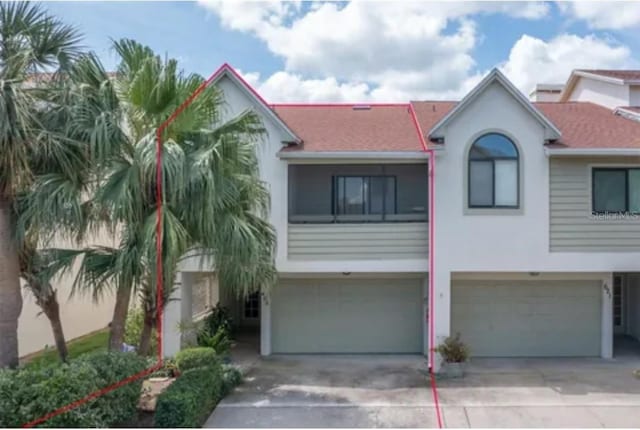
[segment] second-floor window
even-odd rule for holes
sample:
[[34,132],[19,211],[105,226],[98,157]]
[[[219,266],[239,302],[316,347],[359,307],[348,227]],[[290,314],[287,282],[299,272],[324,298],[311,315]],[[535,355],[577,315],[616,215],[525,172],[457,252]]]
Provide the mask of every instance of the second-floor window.
[[333,178],[334,186],[334,215],[377,215],[396,214],[396,176],[336,176]]
[[471,147],[469,154],[468,175],[468,208],[519,208],[519,156],[518,151],[514,143],[504,135],[496,133],[490,133],[482,136],[475,141]]
[[640,213],[640,168],[592,168],[592,211],[595,213]]

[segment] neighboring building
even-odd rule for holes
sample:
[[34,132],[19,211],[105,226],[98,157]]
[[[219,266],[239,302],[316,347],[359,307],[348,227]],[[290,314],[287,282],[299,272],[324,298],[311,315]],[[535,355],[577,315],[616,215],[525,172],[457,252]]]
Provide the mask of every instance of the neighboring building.
[[640,70],[575,70],[572,73],[565,86],[560,97],[559,101],[563,102],[570,101],[588,101],[613,109],[617,107],[632,106],[640,106]]
[[592,102],[613,110],[617,114],[633,120],[640,121],[640,70],[617,70],[586,69],[582,70],[573,70],[566,84],[561,85],[551,84],[538,84],[530,96],[531,101],[557,101],[561,102],[578,101]]
[[[268,136],[260,153],[260,171],[271,192],[270,221],[278,235],[276,262],[281,282],[270,292],[239,303],[218,290],[213,269],[192,256],[181,265],[175,295],[164,311],[164,351],[171,356],[181,347],[178,322],[190,320],[204,297],[232,305],[243,323],[259,324],[261,354],[304,353],[428,353],[428,318],[433,319],[436,344],[458,332],[476,357],[553,357],[560,356],[613,357],[616,333],[640,338],[640,123],[612,113],[611,109],[583,101],[532,103],[495,69],[459,102],[420,101],[403,104],[354,105],[308,104],[269,105],[226,64],[212,81],[224,92],[229,117],[251,107],[262,117]],[[428,316],[430,280],[433,284],[433,315]],[[428,171],[430,153],[434,158],[434,171]]]

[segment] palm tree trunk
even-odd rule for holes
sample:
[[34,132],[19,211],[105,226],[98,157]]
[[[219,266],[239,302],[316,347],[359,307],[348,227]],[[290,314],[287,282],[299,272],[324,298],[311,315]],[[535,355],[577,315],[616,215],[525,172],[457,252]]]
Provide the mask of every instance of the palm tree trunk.
[[40,305],[43,311],[49,320],[52,330],[57,350],[60,358],[62,362],[67,362],[68,352],[60,316],[59,307],[57,300],[56,292],[52,290],[52,292]]
[[155,327],[155,320],[151,312],[145,310],[144,322],[142,330],[138,348],[138,355],[145,356],[149,354],[153,332],[153,328]]
[[18,321],[22,308],[22,298],[20,286],[18,257],[14,241],[11,216],[11,202],[6,199],[0,198],[0,367],[16,367],[19,361],[18,346]]
[[131,285],[121,285],[117,290],[115,303],[113,317],[110,327],[109,350],[114,351],[120,351],[123,343],[125,331],[125,324],[128,313],[131,294]]

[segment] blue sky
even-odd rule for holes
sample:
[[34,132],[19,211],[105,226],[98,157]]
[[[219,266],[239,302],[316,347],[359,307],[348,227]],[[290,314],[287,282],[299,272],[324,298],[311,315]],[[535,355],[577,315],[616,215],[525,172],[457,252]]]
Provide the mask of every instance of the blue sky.
[[337,101],[355,98],[378,100],[404,100],[408,98],[456,98],[463,94],[491,68],[498,66],[525,92],[538,81],[564,82],[572,68],[639,67],[640,51],[640,2],[611,4],[537,3],[510,4],[453,2],[398,4],[379,2],[365,4],[333,3],[306,3],[302,4],[263,2],[242,3],[236,0],[229,2],[60,2],[44,4],[50,12],[77,26],[85,36],[84,44],[99,54],[108,68],[115,67],[116,59],[110,49],[110,39],[132,38],[150,46],[160,54],[176,58],[185,70],[209,76],[224,61],[239,69],[270,101]]

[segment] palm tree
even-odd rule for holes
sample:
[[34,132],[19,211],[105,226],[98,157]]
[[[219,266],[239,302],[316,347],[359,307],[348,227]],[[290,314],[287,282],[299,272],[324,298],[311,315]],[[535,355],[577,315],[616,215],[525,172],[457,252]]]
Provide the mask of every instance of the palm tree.
[[57,291],[53,288],[51,280],[57,271],[51,267],[57,260],[50,250],[38,250],[36,236],[30,236],[24,242],[20,250],[20,275],[24,282],[25,287],[31,294],[34,298],[36,303],[48,319],[50,323],[57,351],[61,361],[66,363],[68,355],[67,347],[60,315],[60,307],[57,298]]
[[[61,255],[68,262],[82,255],[82,263],[75,286],[78,290],[88,288],[95,292],[113,286],[116,290],[116,302],[111,326],[110,349],[121,348],[126,318],[132,296],[139,293],[145,313],[145,323],[139,345],[140,353],[147,353],[158,310],[156,306],[156,226],[159,208],[156,174],[156,130],[205,80],[200,76],[181,73],[174,59],[163,60],[148,48],[128,39],[113,43],[121,62],[114,78],[109,76],[96,58],[89,55],[79,60],[69,72],[70,83],[77,95],[78,103],[71,108],[72,130],[85,133],[93,154],[96,172],[90,199],[86,203],[91,207],[88,225],[104,225],[104,218],[120,242],[115,248],[90,246]],[[264,129],[257,115],[249,110],[231,118],[222,118],[222,95],[215,87],[207,87],[164,131],[162,138],[161,249],[165,301],[170,293],[179,260],[186,252],[197,248],[214,259],[220,282],[242,294],[268,287],[276,281],[273,260],[275,241],[273,229],[264,219],[269,203],[269,196],[264,183],[259,179],[256,148],[262,140]],[[43,214],[60,207],[48,197],[62,192],[58,186],[43,185],[31,206],[36,213]]]
[[19,245],[16,241],[16,227],[13,212],[17,193],[29,187],[33,173],[30,168],[29,154],[39,142],[41,135],[47,132],[37,118],[43,91],[28,80],[42,71],[53,71],[67,65],[78,52],[79,35],[72,27],[65,25],[55,18],[45,13],[41,6],[24,3],[14,3],[2,2],[0,6],[0,340],[0,367],[18,365],[17,323],[22,307],[22,300],[19,280],[20,272],[18,254]]

